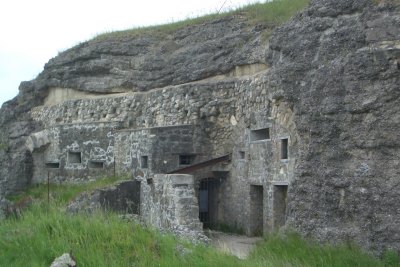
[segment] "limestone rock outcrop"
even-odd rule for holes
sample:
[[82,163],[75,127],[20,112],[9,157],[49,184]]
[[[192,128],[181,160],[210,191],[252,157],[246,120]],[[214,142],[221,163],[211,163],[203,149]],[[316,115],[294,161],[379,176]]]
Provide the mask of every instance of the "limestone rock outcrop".
[[290,220],[297,229],[324,240],[355,240],[364,246],[380,251],[385,247],[399,249],[400,201],[399,160],[400,148],[400,13],[394,2],[382,1],[380,5],[373,1],[329,1],[315,0],[307,10],[276,31],[270,39],[270,49],[267,56],[268,63],[273,66],[269,75],[268,88],[275,88],[276,95],[289,101],[293,108],[298,133],[303,139],[307,148],[301,151],[297,164],[290,207],[291,213]]

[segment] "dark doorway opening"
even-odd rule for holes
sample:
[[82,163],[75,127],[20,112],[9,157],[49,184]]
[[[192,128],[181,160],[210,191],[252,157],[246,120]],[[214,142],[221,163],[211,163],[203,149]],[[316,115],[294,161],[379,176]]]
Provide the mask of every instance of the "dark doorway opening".
[[274,228],[277,230],[281,227],[285,225],[286,221],[287,198],[288,186],[286,185],[274,185],[273,200],[273,204],[274,224]]
[[200,181],[199,194],[199,219],[203,224],[204,228],[212,229],[218,227],[218,218],[219,196],[219,186],[220,184],[219,179],[211,178],[207,178]]
[[262,236],[263,234],[263,216],[264,212],[263,197],[264,199],[263,192],[263,186],[259,185],[250,185],[250,234],[253,236]]

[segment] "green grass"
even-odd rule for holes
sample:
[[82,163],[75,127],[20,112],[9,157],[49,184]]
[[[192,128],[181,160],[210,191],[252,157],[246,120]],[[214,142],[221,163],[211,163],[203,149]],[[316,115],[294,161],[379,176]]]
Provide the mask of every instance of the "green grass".
[[400,256],[394,252],[387,253],[382,260],[377,259],[365,253],[355,245],[351,244],[344,244],[340,246],[334,246],[329,244],[321,245],[313,241],[302,239],[297,233],[287,233],[285,236],[273,235],[265,240],[253,251],[249,260],[249,266],[272,266],[276,267],[283,266],[289,266],[304,267],[308,266],[351,267],[360,266],[358,267],[400,266]]
[[121,176],[123,177],[108,177],[103,179],[99,179],[90,182],[78,184],[50,184],[49,188],[45,185],[36,185],[29,188],[24,192],[16,195],[11,195],[6,198],[12,201],[17,202],[20,200],[25,199],[29,196],[36,200],[47,201],[48,189],[50,193],[50,202],[52,205],[59,206],[65,205],[67,203],[79,194],[86,191],[90,192],[96,189],[108,186],[113,184],[118,181],[126,180],[129,178]]
[[100,41],[106,39],[111,39],[116,40],[122,38],[136,37],[139,35],[149,35],[162,36],[192,25],[197,25],[215,19],[238,15],[247,18],[248,24],[256,24],[261,23],[273,28],[280,25],[291,17],[297,12],[305,8],[305,7],[309,2],[309,0],[274,0],[270,2],[253,4],[242,7],[228,12],[211,14],[203,16],[166,24],[131,29],[120,31],[110,32],[101,34],[94,38],[93,41]]
[[[78,215],[68,215],[54,207],[49,208],[43,203],[39,205],[33,205],[20,219],[9,219],[4,222],[0,223],[0,266],[50,266],[52,260],[66,252],[71,252],[80,266],[186,266],[190,265],[203,266],[230,266],[237,265],[238,261],[233,257],[220,254],[208,248],[200,246],[195,248],[186,242],[177,240],[173,237],[168,235],[162,235],[153,230],[146,229],[136,224],[120,220],[117,215],[111,213],[105,214],[100,212],[91,216],[82,214]],[[186,254],[180,254],[179,250],[188,250]]]
[[387,252],[381,261],[363,252],[355,246],[349,245],[340,246],[320,245],[313,241],[305,240],[295,233],[289,233],[284,236],[280,235],[272,235],[268,237],[257,246],[248,259],[243,261],[217,251],[213,248],[200,245],[195,246],[189,243],[144,227],[134,223],[121,220],[116,214],[98,212],[90,216],[85,214],[69,215],[64,212],[65,204],[82,191],[91,190],[113,183],[121,178],[109,178],[81,185],[51,185],[52,200],[49,206],[47,203],[47,186],[41,186],[33,188],[13,199],[18,200],[24,197],[30,196],[38,200],[18,218],[9,218],[0,223],[0,266],[10,267],[17,266],[49,266],[52,261],[66,252],[72,252],[77,261],[79,266],[199,266],[241,266],[245,267],[260,266],[272,267],[287,266],[364,266],[400,266],[400,256],[394,252]]

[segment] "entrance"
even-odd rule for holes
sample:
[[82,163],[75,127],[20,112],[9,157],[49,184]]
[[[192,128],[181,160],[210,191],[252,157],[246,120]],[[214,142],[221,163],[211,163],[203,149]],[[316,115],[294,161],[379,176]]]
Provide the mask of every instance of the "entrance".
[[217,179],[211,178],[207,178],[200,181],[199,194],[199,219],[203,224],[204,228],[212,228],[216,226],[218,222],[218,218],[219,188],[219,183]]
[[263,216],[264,212],[263,203],[263,186],[259,185],[250,185],[250,235],[255,236],[262,236],[263,234]]
[[276,231],[277,230],[281,227],[285,225],[286,221],[286,216],[287,198],[288,186],[286,185],[274,185],[273,200],[274,227]]

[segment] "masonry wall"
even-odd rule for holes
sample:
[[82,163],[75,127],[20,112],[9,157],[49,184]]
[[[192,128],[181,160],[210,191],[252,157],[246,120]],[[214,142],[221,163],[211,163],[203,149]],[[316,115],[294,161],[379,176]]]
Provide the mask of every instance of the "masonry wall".
[[187,156],[192,160],[191,165],[207,159],[210,153],[210,148],[209,140],[205,135],[201,128],[196,125],[178,125],[174,126],[166,126],[138,129],[127,129],[118,131],[116,139],[116,163],[118,174],[128,173],[134,177],[146,177],[150,174],[163,173],[168,173],[172,171],[185,166],[180,164],[180,156]]
[[178,234],[183,234],[195,236],[202,235],[202,225],[198,218],[198,204],[194,192],[194,180],[192,175],[173,174],[171,175],[155,175],[152,184],[147,185],[149,193],[143,194],[141,208],[141,214],[144,221],[153,226],[160,229],[169,230]]
[[109,123],[103,122],[99,123],[90,122],[86,123],[81,123],[56,125],[45,130],[43,134],[49,143],[33,150],[33,165],[34,167],[32,183],[41,183],[45,182],[49,179],[54,182],[75,181],[80,181],[99,178],[100,177],[113,176],[115,168],[114,163],[114,142],[115,130],[119,127],[117,123]]
[[[103,142],[101,146],[103,150],[110,151],[111,166],[115,166],[116,175],[127,175],[145,182],[149,178],[154,178],[154,173],[162,173],[179,168],[178,157],[181,153],[196,155],[196,162],[232,153],[232,163],[222,168],[218,167],[195,174],[195,183],[197,187],[201,179],[208,178],[218,179],[220,189],[215,194],[219,200],[214,211],[216,219],[214,225],[224,224],[251,234],[251,218],[250,214],[251,204],[250,185],[259,185],[263,187],[263,232],[273,231],[272,191],[274,182],[284,182],[289,186],[296,155],[296,148],[298,141],[295,133],[296,127],[292,121],[290,108],[282,101],[275,101],[264,84],[264,74],[239,78],[230,78],[218,81],[202,82],[160,89],[144,93],[126,94],[104,98],[70,100],[56,105],[37,107],[32,112],[34,119],[41,122],[50,130],[54,125],[107,124],[114,125],[114,130],[109,133],[105,130],[97,130],[96,135]],[[250,138],[251,131],[266,127],[270,129],[270,139],[252,142]],[[290,157],[286,160],[280,160],[280,141],[283,137],[289,139]],[[80,148],[87,138],[83,133],[83,138],[74,136]],[[144,196],[151,193],[150,187],[143,186],[142,191]],[[147,156],[147,168],[142,168],[142,156]],[[222,171],[228,173],[222,178],[217,175]],[[245,152],[245,157],[240,159],[239,152]],[[67,147],[72,145],[67,143],[61,147]],[[87,175],[81,170],[82,176]]]

